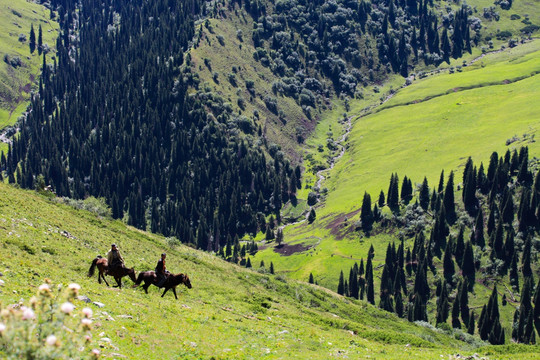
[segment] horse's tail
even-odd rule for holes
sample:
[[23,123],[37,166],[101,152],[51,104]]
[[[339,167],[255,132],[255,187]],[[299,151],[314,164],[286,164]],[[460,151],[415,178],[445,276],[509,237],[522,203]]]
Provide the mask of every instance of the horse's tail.
[[100,255],[93,260],[90,268],[88,273],[88,277],[92,277],[94,273],[97,262],[101,257]]

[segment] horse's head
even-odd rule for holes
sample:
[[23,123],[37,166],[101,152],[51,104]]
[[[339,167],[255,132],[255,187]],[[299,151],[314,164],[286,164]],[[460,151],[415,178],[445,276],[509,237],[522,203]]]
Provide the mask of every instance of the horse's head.
[[192,286],[189,278],[187,274],[181,274],[182,276],[182,283],[191,290]]

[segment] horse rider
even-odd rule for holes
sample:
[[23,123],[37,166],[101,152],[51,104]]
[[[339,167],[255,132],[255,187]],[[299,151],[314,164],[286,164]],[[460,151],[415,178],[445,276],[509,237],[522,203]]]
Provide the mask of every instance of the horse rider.
[[113,272],[117,267],[121,267],[124,266],[124,260],[117,247],[115,243],[111,245],[111,250],[107,253],[108,271],[109,274]]
[[159,287],[163,286],[167,278],[169,273],[166,269],[165,258],[166,260],[166,253],[162,253],[160,258],[157,263],[155,270],[155,272],[157,276],[157,286]]

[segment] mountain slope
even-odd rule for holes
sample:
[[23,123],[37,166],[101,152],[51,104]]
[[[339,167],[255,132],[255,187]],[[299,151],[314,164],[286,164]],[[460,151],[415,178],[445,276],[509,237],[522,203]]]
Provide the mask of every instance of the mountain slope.
[[[46,277],[57,283],[78,282],[82,287],[82,295],[106,305],[102,310],[95,308],[95,338],[109,337],[116,349],[106,347],[103,351],[119,353],[130,358],[206,358],[213,356],[220,358],[326,358],[334,356],[400,358],[405,354],[416,358],[431,358],[462,351],[498,353],[497,347],[475,348],[479,342],[466,337],[468,344],[445,334],[398,319],[363,302],[351,301],[319,287],[290,280],[261,270],[255,271],[229,264],[209,254],[171,243],[167,239],[137,230],[86,211],[60,204],[54,199],[0,184],[0,231],[2,257],[0,261],[4,284],[0,289],[3,306],[29,298]],[[168,268],[174,272],[182,271],[189,275],[193,286],[191,290],[180,288],[178,302],[168,293],[163,299],[154,287],[147,296],[141,289],[133,290],[129,280],[124,279],[124,289],[108,288],[85,276],[91,261],[97,254],[105,252],[113,241],[119,245],[128,266],[134,266],[137,271],[151,269],[162,251],[168,252]],[[514,346],[519,358],[527,358],[531,348]],[[115,320],[104,321],[109,316]]]

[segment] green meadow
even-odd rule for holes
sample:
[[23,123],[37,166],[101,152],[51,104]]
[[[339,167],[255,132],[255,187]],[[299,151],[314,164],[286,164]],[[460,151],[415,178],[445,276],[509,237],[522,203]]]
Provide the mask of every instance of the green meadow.
[[[0,89],[0,129],[14,124],[19,116],[25,111],[30,98],[30,91],[37,89],[38,77],[43,60],[36,49],[33,54],[30,53],[29,42],[30,28],[33,23],[37,41],[39,24],[43,28],[43,44],[48,46],[52,52],[48,54],[49,61],[54,52],[58,28],[58,24],[50,18],[50,11],[43,6],[30,1],[20,0],[0,0],[0,22],[2,26],[0,33]],[[5,61],[6,57],[21,59],[21,65],[16,67],[9,64]],[[26,37],[25,41],[19,41],[21,35]]]
[[[47,278],[55,285],[76,282],[82,286],[80,294],[105,305],[102,309],[90,304],[94,311],[94,341],[105,357],[193,359],[210,358],[219,359],[300,358],[326,359],[345,356],[352,358],[419,359],[447,358],[453,354],[491,354],[496,357],[502,351],[514,351],[516,358],[533,359],[537,348],[513,345],[502,348],[487,345],[477,339],[453,332],[446,332],[407,322],[361,301],[351,301],[321,287],[289,279],[278,267],[274,276],[254,262],[254,269],[246,269],[223,261],[211,254],[194,250],[159,236],[143,232],[84,210],[77,210],[50,197],[0,184],[0,267],[3,283],[0,287],[0,300],[2,307],[29,299]],[[132,289],[130,280],[124,279],[123,289],[111,288],[85,276],[92,260],[98,254],[105,254],[112,242],[117,243],[128,265],[139,271],[152,269],[161,252],[168,252],[167,268],[174,272],[183,272],[189,274],[193,288],[178,287],[179,300],[168,292],[163,299],[156,287],[151,287],[147,296],[142,289]],[[88,305],[79,300],[75,305],[81,308]]]
[[[539,111],[540,83],[539,42],[535,41],[504,52],[487,55],[473,65],[453,74],[443,73],[413,82],[410,86],[398,90],[390,100],[367,115],[355,117],[353,128],[345,144],[348,149],[322,184],[329,190],[316,207],[317,219],[313,224],[301,223],[286,227],[284,233],[287,246],[302,245],[299,251],[285,257],[277,252],[273,244],[256,255],[256,260],[272,261],[276,268],[287,273],[289,277],[306,281],[311,273],[320,285],[336,290],[339,274],[343,270],[346,279],[354,263],[366,258],[369,247],[373,245],[375,250],[374,267],[376,293],[382,269],[387,245],[398,240],[403,234],[375,229],[376,235],[366,238],[361,231],[354,231],[364,192],[370,192],[373,204],[382,189],[386,195],[391,174],[397,172],[401,181],[406,174],[418,186],[426,175],[431,188],[437,186],[441,170],[445,170],[446,180],[450,171],[456,172],[456,185],[461,184],[461,172],[469,155],[478,167],[482,161],[486,166],[492,151],[504,152],[528,145],[531,158],[540,154],[540,149],[535,139],[540,123]],[[477,285],[470,299],[471,306],[479,311],[489,295],[491,287]],[[501,318],[508,335],[512,325],[512,316],[518,303],[512,302],[501,310]],[[501,284],[498,291],[511,299],[512,293]],[[412,247],[413,240],[405,236],[405,247]],[[442,261],[436,260],[435,266],[441,270]],[[351,103],[352,110],[360,108]]]

